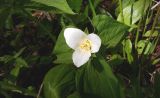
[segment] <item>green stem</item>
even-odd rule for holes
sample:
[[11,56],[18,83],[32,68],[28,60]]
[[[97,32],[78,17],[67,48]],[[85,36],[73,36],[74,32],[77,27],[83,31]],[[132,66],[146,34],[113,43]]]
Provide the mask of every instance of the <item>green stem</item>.
[[96,14],[93,4],[91,0],[89,0],[89,4],[94,18],[96,15]]
[[[142,17],[139,22],[138,25],[138,27],[136,35],[135,44],[135,48],[137,48],[137,45],[139,36],[141,25],[142,19],[143,21],[144,12],[142,12]],[[142,11],[144,10],[146,2],[145,0],[145,3],[144,3]]]
[[153,11],[152,10],[150,17],[149,16],[149,12],[147,13],[147,17],[145,21],[145,25],[144,28],[143,33],[144,35],[147,29],[147,24],[150,23],[151,19],[153,15]]
[[60,21],[62,28],[65,28],[66,26],[64,22],[63,16],[62,18],[61,16]]
[[36,97],[36,98],[40,98],[40,95],[42,91],[43,85],[45,83],[42,82],[38,91],[38,93]]
[[122,16],[122,21],[124,24],[124,20],[123,11],[122,0],[119,0],[120,8],[121,18]]
[[[152,21],[153,11],[152,9],[150,13],[148,10],[145,20],[146,18],[145,23],[145,25],[143,31],[143,35],[144,35],[147,29],[147,24],[150,23],[151,19]],[[151,6],[151,5],[150,4],[150,6]],[[150,8],[150,7],[149,6],[149,8]]]
[[126,39],[124,39],[123,42],[124,42],[123,45],[123,58],[126,59],[125,48],[125,43]]
[[152,49],[148,52],[153,53],[158,43],[160,36],[160,34],[158,34],[158,36],[156,38],[154,43],[152,47],[154,48],[150,48]]
[[141,18],[138,24],[137,32],[136,33],[135,44],[135,48],[137,48],[137,46],[139,35],[140,28],[141,24],[142,18]]
[[160,13],[160,7],[159,7],[156,15],[152,26],[151,31],[149,38],[150,41],[151,37],[154,32],[155,27]]

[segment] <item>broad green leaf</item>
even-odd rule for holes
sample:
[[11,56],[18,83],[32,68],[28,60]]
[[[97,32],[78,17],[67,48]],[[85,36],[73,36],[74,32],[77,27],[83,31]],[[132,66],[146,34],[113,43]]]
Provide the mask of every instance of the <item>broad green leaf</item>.
[[[51,9],[54,13],[56,10],[56,8],[52,7],[53,6],[48,6],[44,4],[37,2],[36,2],[32,0],[33,1],[31,1],[28,3],[27,3],[24,5],[25,9],[29,9],[29,10],[33,9],[40,10],[51,11]],[[59,9],[57,9],[57,10],[58,10]]]
[[60,33],[55,46],[53,52],[55,55],[56,53],[57,59],[53,62],[57,63],[70,64],[72,64],[72,56],[73,50],[67,46],[66,42],[64,38],[64,30],[62,30],[61,33]]
[[122,4],[123,8],[124,8],[133,3],[135,0],[122,0]]
[[67,65],[59,65],[55,67],[50,70],[46,75],[44,81],[44,92],[45,98],[67,98],[65,97],[71,94],[71,93],[75,88],[75,68],[74,70],[73,66]]
[[[122,0],[122,9],[123,9],[129,5],[133,4],[135,0]],[[121,9],[120,8],[120,3],[116,9],[116,15],[118,15],[119,14]],[[115,3],[119,1],[118,0],[116,1],[115,2]]]
[[128,26],[120,23],[108,16],[104,15],[99,15],[93,18],[93,23],[94,27],[99,31],[96,32],[100,37],[102,41],[103,46],[104,45],[107,45],[107,47],[115,47],[122,39],[127,33],[127,31],[129,28]]
[[74,14],[74,13],[70,7],[69,6],[66,0],[31,0],[45,5],[56,8],[66,13],[70,14]]
[[82,0],[67,0],[68,3],[71,8],[77,12],[79,12],[81,8],[82,2]]
[[70,52],[65,52],[67,53],[62,53],[57,55],[57,59],[53,62],[56,63],[60,63],[71,64],[72,62],[72,53]]
[[129,5],[123,9],[123,14],[124,20],[124,22],[121,14],[122,14],[121,12],[118,16],[117,20],[126,24],[129,25],[135,24],[142,16],[143,15],[145,14],[148,8],[152,1],[153,0],[139,0],[133,4],[133,7],[132,4]]
[[82,97],[83,98],[123,98],[122,95],[119,84],[116,78],[113,74],[111,69],[107,63],[106,63],[104,59],[100,58],[102,59],[99,58],[99,60],[95,58],[93,58],[90,63],[87,64],[82,66],[78,71],[76,75],[76,84],[77,88],[79,91]]
[[81,98],[79,93],[77,92],[75,92],[73,93],[66,98]]

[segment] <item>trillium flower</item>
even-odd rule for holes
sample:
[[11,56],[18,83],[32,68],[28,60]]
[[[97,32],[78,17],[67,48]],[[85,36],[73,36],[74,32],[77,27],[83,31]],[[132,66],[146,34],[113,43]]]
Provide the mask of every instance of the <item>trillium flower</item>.
[[75,28],[67,28],[64,30],[64,34],[65,40],[66,42],[69,47],[75,50],[73,53],[72,58],[73,62],[75,66],[79,67],[86,63],[89,59],[91,55],[91,53],[95,53],[99,51],[101,44],[101,40],[99,36],[93,33],[92,33],[88,35],[84,33],[84,32],[79,29]]

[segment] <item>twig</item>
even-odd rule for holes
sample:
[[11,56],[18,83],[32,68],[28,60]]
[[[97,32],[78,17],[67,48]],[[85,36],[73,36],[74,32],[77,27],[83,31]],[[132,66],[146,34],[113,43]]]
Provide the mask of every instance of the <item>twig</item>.
[[42,82],[38,91],[37,97],[35,98],[40,98],[40,96],[43,86],[43,82]]
[[153,6],[152,6],[151,10],[152,10],[158,6],[159,4],[160,6],[160,0],[159,2],[155,2],[157,3]]

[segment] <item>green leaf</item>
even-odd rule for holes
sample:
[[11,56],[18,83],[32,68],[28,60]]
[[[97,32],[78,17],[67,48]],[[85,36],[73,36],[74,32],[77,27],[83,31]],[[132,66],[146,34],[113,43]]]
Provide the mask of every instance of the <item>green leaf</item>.
[[158,59],[154,59],[152,62],[152,65],[156,65],[156,64],[160,63],[160,58],[156,58]]
[[77,92],[75,92],[73,93],[66,98],[81,98],[79,93]]
[[17,66],[13,68],[10,73],[12,75],[15,77],[17,77],[18,76],[20,71],[20,67],[17,67]]
[[18,65],[20,68],[23,67],[28,67],[28,66],[27,62],[23,59],[19,57],[20,58],[16,58],[15,62],[17,67]]
[[19,57],[15,59],[15,67],[11,70],[10,74],[16,77],[19,75],[20,69],[24,67],[28,67],[28,66],[27,62],[23,59]]
[[82,96],[82,98],[123,98],[122,95],[119,84],[115,76],[114,76],[110,67],[105,61],[104,59],[100,58],[99,60],[95,58],[93,58],[93,60],[89,63],[85,65],[80,69],[78,71],[76,75],[76,85],[79,91]]
[[156,29],[152,34],[151,30],[149,30],[142,36],[147,37],[151,37],[149,36],[154,37],[158,36],[158,32],[159,33]]
[[58,9],[66,13],[70,14],[74,14],[74,13],[70,7],[69,6],[66,0],[31,0],[45,5],[46,5],[50,7],[53,7]]
[[67,0],[68,3],[71,8],[77,12],[79,12],[81,8],[82,0]]
[[132,43],[130,39],[124,40],[125,43],[124,44],[125,49],[126,53],[131,53],[132,51]]
[[122,0],[122,4],[123,8],[124,8],[133,3],[135,0]]
[[62,30],[61,33],[60,33],[55,46],[53,52],[53,53],[57,55],[57,59],[53,62],[57,63],[61,63],[60,64],[62,63],[65,64],[72,64],[72,56],[73,50],[67,46],[66,42],[64,38],[64,30]]
[[[151,49],[152,45],[152,43],[147,41],[148,40],[140,40],[137,45],[137,50],[138,54],[142,54],[143,50],[144,52],[144,54],[148,54],[150,49]],[[146,45],[147,45],[147,46],[146,47]],[[144,50],[144,49],[145,49],[146,50]]]
[[133,62],[132,49],[132,43],[130,39],[126,39],[128,40],[124,40],[124,48],[127,55],[128,62],[131,64]]
[[135,2],[132,7],[132,4],[129,5],[123,9],[123,11],[124,23],[123,20],[122,15],[120,14],[122,14],[121,12],[118,16],[117,20],[126,24],[129,25],[135,24],[142,16],[143,15],[145,14],[149,6],[152,1],[153,0],[140,0],[136,2]]
[[75,76],[75,71],[73,67],[74,66],[66,65],[59,65],[55,67],[50,70],[46,75],[44,81],[44,90],[45,98],[67,98],[65,97],[71,94],[71,93],[75,88],[75,80],[74,82],[75,78],[74,80]]
[[102,44],[106,45],[110,48],[111,47],[115,47],[122,39],[127,33],[126,31],[130,28],[128,26],[120,23],[108,16],[104,15],[99,15],[93,18],[93,23],[94,27],[98,30],[97,34],[99,35],[102,41]]

